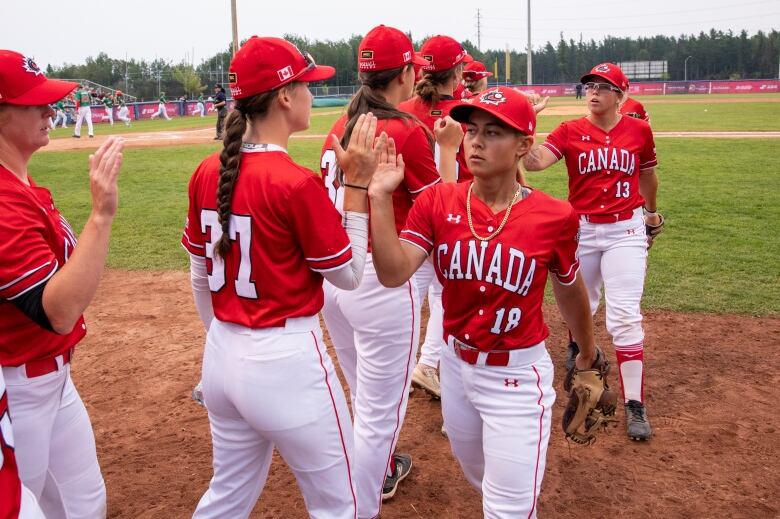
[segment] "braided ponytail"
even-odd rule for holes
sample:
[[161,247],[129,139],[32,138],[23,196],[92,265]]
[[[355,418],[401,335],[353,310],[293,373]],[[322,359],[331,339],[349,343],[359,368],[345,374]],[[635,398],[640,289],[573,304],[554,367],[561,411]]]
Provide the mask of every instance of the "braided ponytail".
[[[214,244],[214,253],[223,259],[231,247],[229,235],[232,197],[239,174],[241,158],[241,150],[243,137],[247,129],[248,121],[257,116],[264,116],[271,105],[271,101],[276,98],[280,90],[274,90],[236,101],[235,108],[230,114],[225,125],[225,137],[223,143],[223,149],[220,155],[220,167],[217,194],[217,202],[218,220],[222,228],[222,234],[219,240]],[[293,83],[282,88],[293,88],[300,83]]]
[[415,92],[427,105],[434,105],[441,100],[441,95],[438,90],[438,87],[451,83],[455,80],[457,73],[463,67],[455,67],[442,71],[425,73],[422,79],[415,85]]

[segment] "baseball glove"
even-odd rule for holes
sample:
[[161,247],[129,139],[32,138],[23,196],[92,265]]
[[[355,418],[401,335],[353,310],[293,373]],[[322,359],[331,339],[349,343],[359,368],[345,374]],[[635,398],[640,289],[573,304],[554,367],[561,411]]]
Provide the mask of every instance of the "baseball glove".
[[662,214],[658,213],[660,221],[657,225],[652,225],[645,223],[646,230],[646,234],[648,238],[653,239],[663,231],[665,222],[664,218]]
[[607,381],[607,375],[609,371],[609,364],[601,350],[597,348],[596,360],[591,368],[586,370],[578,370],[576,366],[568,371],[563,387],[569,392],[569,399],[563,415],[562,426],[567,438],[579,444],[589,445],[595,441],[597,432],[611,423],[616,423],[615,413],[617,401],[617,393],[609,388]]

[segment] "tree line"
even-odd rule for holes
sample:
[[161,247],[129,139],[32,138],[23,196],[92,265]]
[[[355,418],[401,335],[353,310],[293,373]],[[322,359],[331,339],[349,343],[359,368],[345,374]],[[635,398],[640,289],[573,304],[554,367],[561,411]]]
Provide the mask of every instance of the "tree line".
[[[662,36],[631,38],[606,37],[602,40],[577,41],[561,37],[556,44],[550,42],[534,51],[532,59],[534,84],[574,82],[595,63],[605,62],[666,60],[668,64],[667,80],[684,80],[686,58],[688,80],[750,79],[778,77],[778,59],[780,55],[780,33],[775,30],[750,35],[744,30],[738,33],[713,30],[696,35]],[[156,99],[161,90],[171,99],[185,94],[190,99],[201,93],[210,94],[215,83],[226,83],[232,49],[230,45],[224,50],[196,64],[186,62],[174,63],[158,59],[154,61],[115,59],[103,53],[87,58],[83,64],[48,65],[47,76],[58,78],[87,79],[108,87],[122,90],[141,99]],[[357,83],[357,50],[362,36],[356,35],[340,40],[313,40],[303,36],[287,34],[285,38],[313,54],[318,63],[334,66],[337,72],[327,85],[353,85]],[[510,64],[509,79],[505,73],[507,52],[503,50],[479,50],[473,42],[467,40],[462,44],[475,58],[483,62],[489,70],[499,72],[493,81],[526,84],[526,53],[512,51],[508,53]],[[416,49],[422,44],[423,40],[415,41]]]

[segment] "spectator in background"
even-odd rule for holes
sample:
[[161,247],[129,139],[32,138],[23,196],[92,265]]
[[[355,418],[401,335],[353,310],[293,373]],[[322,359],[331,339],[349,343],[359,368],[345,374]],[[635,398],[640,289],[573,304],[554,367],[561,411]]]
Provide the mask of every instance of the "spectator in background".
[[574,97],[577,99],[582,99],[583,85],[582,83],[577,83],[575,87],[576,96]]
[[224,122],[227,115],[227,111],[225,91],[221,84],[216,84],[215,87],[214,108],[217,112],[216,135],[214,140],[222,140],[223,136]]

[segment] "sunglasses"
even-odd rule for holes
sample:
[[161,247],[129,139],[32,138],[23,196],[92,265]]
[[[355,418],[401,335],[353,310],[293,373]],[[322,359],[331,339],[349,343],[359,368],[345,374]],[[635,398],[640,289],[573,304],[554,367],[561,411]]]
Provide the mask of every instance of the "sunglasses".
[[586,90],[591,90],[597,92],[600,90],[610,90],[617,93],[623,92],[618,88],[608,83],[603,83],[589,82],[585,84]]

